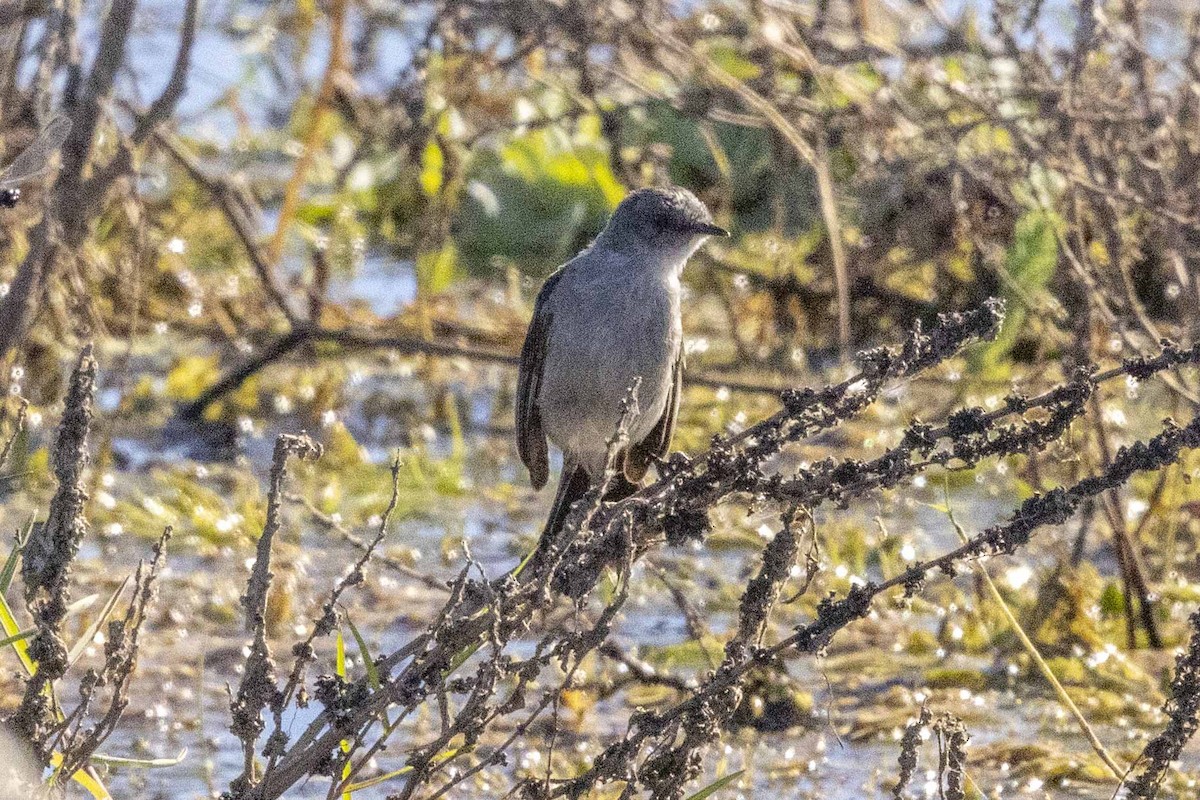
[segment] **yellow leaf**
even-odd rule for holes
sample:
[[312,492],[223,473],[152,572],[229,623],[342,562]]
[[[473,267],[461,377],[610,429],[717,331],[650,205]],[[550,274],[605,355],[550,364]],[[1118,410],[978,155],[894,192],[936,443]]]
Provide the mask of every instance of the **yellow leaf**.
[[595,703],[595,699],[589,692],[580,690],[568,689],[562,691],[560,695],[561,701],[563,706],[577,714],[583,714],[593,707]]
[[431,139],[426,145],[421,158],[422,168],[420,176],[420,183],[427,196],[433,197],[439,192],[443,184],[443,171],[445,159],[442,150],[436,141]]
[[[82,786],[96,800],[111,800],[111,796],[103,784],[84,769],[82,769],[72,774],[71,779]],[[62,765],[63,758],[61,753],[53,752],[50,758],[50,765],[56,769]]]
[[203,391],[214,383],[219,378],[219,369],[217,356],[190,356],[180,359],[170,371],[165,382],[165,393],[170,400],[187,401],[197,399]]

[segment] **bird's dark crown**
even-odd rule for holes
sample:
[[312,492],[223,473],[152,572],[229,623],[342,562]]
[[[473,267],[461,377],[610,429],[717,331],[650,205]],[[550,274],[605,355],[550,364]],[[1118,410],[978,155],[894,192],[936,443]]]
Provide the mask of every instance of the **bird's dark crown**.
[[707,235],[728,235],[724,230],[716,226],[708,209],[696,196],[686,189],[679,187],[663,188],[644,188],[632,192],[621,201],[609,224],[609,228],[618,231],[629,231],[648,241],[657,242],[662,240],[683,239]]

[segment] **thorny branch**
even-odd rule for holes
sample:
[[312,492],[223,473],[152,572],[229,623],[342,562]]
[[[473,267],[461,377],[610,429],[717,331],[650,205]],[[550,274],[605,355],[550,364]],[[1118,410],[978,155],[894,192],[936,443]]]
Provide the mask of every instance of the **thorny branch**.
[[1200,610],[1189,617],[1191,635],[1187,649],[1178,656],[1170,696],[1164,709],[1169,718],[1166,728],[1146,745],[1137,761],[1138,773],[1122,782],[1130,798],[1149,800],[1157,796],[1158,790],[1172,763],[1178,759],[1184,747],[1200,728]]
[[[338,624],[338,602],[346,591],[361,584],[365,579],[365,568],[385,538],[400,493],[399,472],[402,463],[398,457],[393,460],[391,468],[392,487],[390,499],[381,517],[375,536],[363,546],[361,554],[344,576],[334,587],[322,608],[322,613],[306,639],[293,648],[295,659],[291,673],[285,686],[272,705],[274,729],[263,753],[270,759],[264,774],[264,779],[269,776],[278,759],[286,750],[287,735],[284,731],[283,714],[289,704],[303,686],[305,671],[315,657],[314,643],[317,638],[328,636]],[[334,680],[323,675],[319,682],[324,682],[326,686]]]
[[[65,675],[68,667],[68,649],[62,637],[62,627],[70,600],[70,579],[72,564],[89,526],[83,512],[87,498],[83,475],[88,459],[88,439],[92,418],[92,404],[96,375],[96,363],[89,344],[81,353],[72,375],[66,400],[66,410],[60,423],[52,461],[58,488],[51,502],[46,522],[35,526],[24,548],[21,570],[26,602],[38,631],[30,644],[29,653],[37,665],[33,675],[28,679],[20,706],[11,721],[21,734],[40,748],[44,747],[54,722],[50,688]],[[48,752],[37,753],[44,762]]]
[[267,640],[265,614],[268,594],[273,576],[270,567],[273,542],[282,525],[281,515],[282,495],[289,457],[295,456],[303,460],[313,460],[321,455],[321,447],[305,435],[283,435],[277,437],[271,466],[266,520],[257,547],[257,554],[242,602],[246,612],[246,628],[254,635],[237,694],[230,702],[231,720],[230,730],[243,744],[243,773],[233,783],[232,790],[238,797],[251,790],[257,782],[255,771],[255,740],[264,728],[262,710],[280,702],[280,692],[274,680],[275,665]]
[[[468,694],[463,710],[438,738],[412,755],[404,797],[463,759],[468,749],[444,756],[453,735],[467,735],[471,742],[494,721],[524,706],[523,687],[554,657],[587,652],[602,644],[603,624],[580,639],[549,633],[541,640],[533,657],[519,661],[504,655],[506,645],[553,602],[544,589],[551,584],[582,603],[607,565],[618,564],[620,574],[663,540],[682,541],[706,534],[708,508],[739,495],[792,510],[831,502],[842,505],[866,493],[896,486],[932,467],[956,468],[994,457],[1038,450],[1060,437],[1087,408],[1086,401],[1099,383],[1126,376],[1144,381],[1168,369],[1200,362],[1200,348],[1182,349],[1167,342],[1156,356],[1132,358],[1107,371],[1079,368],[1067,383],[1034,398],[1013,394],[995,411],[969,408],[953,413],[942,427],[913,422],[900,444],[871,461],[833,461],[775,476],[767,465],[788,445],[859,414],[890,383],[938,364],[970,341],[992,335],[1000,321],[1000,308],[994,305],[973,313],[946,316],[927,332],[918,326],[902,348],[864,352],[860,374],[827,389],[784,393],[784,410],[739,434],[716,439],[711,450],[690,461],[678,455],[662,467],[662,478],[624,501],[596,507],[594,497],[569,515],[559,553],[499,580],[476,582],[464,571],[451,586],[451,598],[427,631],[376,662],[383,682],[377,690],[361,679],[341,689],[318,718],[292,742],[258,796],[277,797],[306,774],[325,774],[342,757],[336,752],[339,741],[366,742],[385,708],[399,708],[387,731],[441,692]],[[1200,446],[1200,419],[1181,427],[1170,423],[1153,440],[1120,449],[1102,474],[1027,500],[1009,521],[985,531],[964,546],[879,583],[856,587],[845,598],[822,601],[816,618],[770,648],[758,640],[795,560],[798,546],[786,523],[763,552],[763,566],[744,594],[735,636],[728,643],[724,660],[700,687],[667,710],[635,714],[625,735],[603,751],[588,770],[566,782],[526,784],[530,796],[580,796],[598,784],[618,780],[665,798],[680,797],[687,780],[698,773],[702,751],[717,737],[735,709],[747,672],[791,652],[817,653],[840,630],[866,614],[875,598],[893,588],[915,594],[935,570],[951,574],[961,561],[1022,548],[1040,527],[1062,524],[1082,502],[1124,482],[1137,471],[1159,469],[1175,461],[1183,449]],[[468,679],[453,676],[481,644],[488,654]],[[955,736],[947,730],[948,786],[954,786]],[[517,683],[507,701],[494,697],[506,676]],[[601,620],[622,608],[624,593],[606,602]],[[500,764],[498,755],[477,760],[469,774]],[[534,705],[527,722],[548,708],[548,700]]]
[[[71,665],[62,629],[70,598],[72,563],[89,528],[85,512],[84,472],[89,460],[88,437],[91,426],[97,367],[90,344],[82,350],[71,378],[52,460],[58,486],[44,523],[36,525],[24,546],[21,572],[28,606],[37,631],[27,651],[36,664],[18,709],[5,721],[32,745],[40,762],[47,763],[53,750],[61,759],[53,780],[61,784],[88,765],[89,759],[116,728],[128,703],[128,692],[137,662],[139,643],[148,608],[154,598],[154,583],[164,563],[171,527],[166,528],[157,541],[150,563],[140,562],[134,576],[132,597],[123,619],[109,621],[106,631],[103,666],[86,670],[79,683],[77,706],[64,714],[57,705],[56,689]],[[104,690],[108,700],[98,720],[89,725],[90,713]]]
[[[134,593],[123,619],[111,621],[107,628],[104,650],[105,662],[101,670],[89,669],[81,679],[79,707],[67,716],[68,721],[75,720],[74,727],[63,725],[60,739],[63,757],[61,773],[66,779],[86,765],[89,759],[116,728],[128,703],[128,690],[136,667],[140,640],[148,608],[154,598],[154,583],[165,563],[166,545],[172,534],[172,529],[167,527],[156,542],[150,564],[139,562],[134,578]],[[108,687],[109,704],[98,723],[85,729],[84,724],[88,711],[95,701],[98,689]]]
[[[384,535],[399,487],[394,463],[392,499],[376,534],[324,605],[308,637],[293,648],[294,665],[281,689],[264,628],[272,545],[280,529],[288,457],[315,458],[321,449],[305,436],[279,436],[270,475],[266,521],[243,601],[253,639],[241,684],[231,703],[232,729],[243,744],[244,772],[231,787],[231,797],[275,798],[309,775],[342,776],[330,786],[331,797],[345,789],[419,707],[436,700],[442,715],[442,732],[410,752],[402,797],[412,797],[424,786],[437,798],[476,774],[501,766],[511,745],[551,708],[589,652],[612,653],[612,624],[627,600],[633,564],[662,544],[705,536],[709,508],[737,497],[780,507],[782,525],[763,550],[760,569],[746,586],[723,658],[695,689],[666,681],[683,695],[673,707],[633,714],[624,735],[607,746],[586,770],[568,779],[526,780],[527,797],[579,797],[612,780],[625,782],[627,795],[643,789],[656,798],[678,800],[703,767],[703,754],[733,719],[751,669],[776,665],[789,653],[817,653],[889,592],[912,597],[935,572],[952,575],[964,561],[1021,550],[1041,528],[1063,524],[1084,502],[1125,483],[1133,474],[1174,464],[1184,449],[1200,447],[1200,416],[1183,427],[1167,420],[1158,436],[1118,449],[1099,474],[1030,498],[1004,523],[993,526],[954,550],[820,603],[815,618],[768,647],[763,636],[799,554],[797,517],[826,502],[842,505],[873,491],[899,486],[924,470],[978,465],[983,459],[1042,450],[1092,407],[1089,401],[1100,383],[1125,377],[1143,382],[1165,371],[1200,363],[1200,346],[1185,349],[1164,341],[1159,354],[1128,359],[1107,371],[1077,366],[1068,381],[1034,398],[1013,393],[994,411],[964,407],[939,426],[913,421],[897,444],[870,461],[832,460],[779,473],[776,456],[793,443],[857,416],[893,381],[910,377],[947,359],[971,341],[992,336],[1001,321],[1001,308],[992,304],[976,312],[942,317],[928,332],[917,325],[902,347],[862,353],[860,374],[825,389],[784,392],[782,411],[739,433],[715,439],[710,450],[691,460],[678,456],[662,466],[660,479],[620,503],[603,504],[603,484],[570,512],[560,543],[518,572],[490,581],[469,556],[441,612],[425,632],[374,661],[378,682],[317,677],[312,695],[324,708],[298,736],[285,731],[283,717],[290,704],[306,702],[315,639],[336,627],[338,597],[358,583]],[[124,621],[111,624],[106,670],[85,675],[80,706],[56,726],[40,689],[62,675],[39,671],[25,700],[32,730],[57,737],[72,768],[79,768],[118,721],[137,650],[137,633],[162,556],[161,543],[149,571],[138,570],[134,600]],[[86,349],[74,374],[54,460],[60,486],[48,520],[30,544],[27,585],[54,585],[65,605],[65,575],[37,557],[53,535],[68,552],[84,528],[80,480],[96,365]],[[1195,726],[1194,658],[1198,636],[1179,662],[1168,730],[1146,749],[1144,770],[1131,786],[1154,787]],[[524,659],[509,652],[514,637],[530,632],[558,601],[548,587],[566,588],[580,612],[606,566],[617,568],[616,590],[582,630],[547,629]],[[963,796],[962,728],[938,719],[946,796]],[[98,724],[85,731],[81,726],[100,685],[111,685],[112,702]],[[500,720],[520,716],[498,746],[464,762]],[[637,403],[629,397],[609,450],[616,452]],[[42,636],[54,630],[46,599],[35,592]],[[557,688],[532,690],[556,664],[560,676]],[[902,779],[912,769],[908,747],[900,762]],[[463,695],[452,715],[445,698]],[[267,712],[274,728],[262,743]]]

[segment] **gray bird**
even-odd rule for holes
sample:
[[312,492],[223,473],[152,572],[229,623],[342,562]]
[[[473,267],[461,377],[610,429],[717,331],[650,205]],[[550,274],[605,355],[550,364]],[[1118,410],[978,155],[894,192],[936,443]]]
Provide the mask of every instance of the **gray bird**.
[[687,260],[708,236],[729,234],[715,225],[708,209],[688,189],[676,188],[635,190],[620,203],[603,231],[591,245],[548,277],[538,295],[520,359],[516,411],[517,447],[536,490],[546,484],[549,470],[547,438],[563,451],[563,467],[554,504],[541,538],[547,545],[558,532],[572,504],[603,476],[609,442],[620,420],[620,403],[635,378],[641,379],[637,397],[640,414],[629,423],[629,446],[618,455],[618,474],[604,499],[612,501],[631,495],[653,461],[667,454],[680,403],[683,355],[680,304],[680,277]]

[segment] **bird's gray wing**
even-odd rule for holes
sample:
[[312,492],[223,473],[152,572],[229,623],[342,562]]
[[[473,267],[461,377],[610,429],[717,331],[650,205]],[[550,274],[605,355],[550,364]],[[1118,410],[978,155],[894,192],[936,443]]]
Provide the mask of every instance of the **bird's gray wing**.
[[683,357],[682,352],[675,361],[672,385],[661,417],[646,438],[630,447],[624,462],[624,475],[630,482],[637,483],[643,478],[650,464],[657,458],[663,458],[667,455],[676,425],[682,391]]
[[543,374],[544,362],[551,329],[553,314],[549,311],[547,302],[563,273],[562,267],[548,277],[536,298],[533,315],[526,336],[520,357],[516,403],[516,434],[518,451],[529,472],[532,486],[538,490],[547,483],[549,466],[547,441],[538,406],[538,396]]

